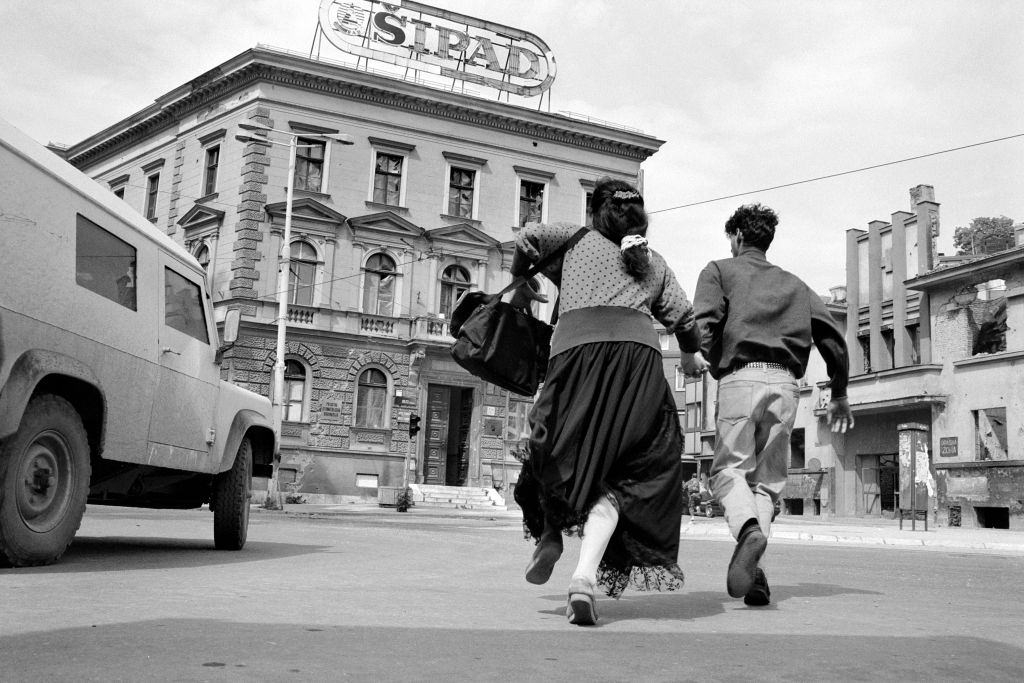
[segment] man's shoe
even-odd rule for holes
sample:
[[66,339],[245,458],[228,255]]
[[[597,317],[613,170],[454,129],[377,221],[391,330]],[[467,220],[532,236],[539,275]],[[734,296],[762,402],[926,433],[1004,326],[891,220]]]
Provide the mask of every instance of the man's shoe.
[[755,522],[749,526],[741,535],[738,541],[728,568],[727,577],[727,590],[730,596],[735,598],[744,597],[751,589],[755,582],[755,571],[767,545],[767,539]]
[[759,566],[755,571],[755,577],[753,586],[744,597],[744,603],[749,606],[767,606],[770,602],[770,589],[764,572]]
[[562,553],[563,548],[560,537],[557,541],[541,540],[536,547],[525,573],[525,578],[529,583],[539,585],[545,584],[549,579],[555,565]]

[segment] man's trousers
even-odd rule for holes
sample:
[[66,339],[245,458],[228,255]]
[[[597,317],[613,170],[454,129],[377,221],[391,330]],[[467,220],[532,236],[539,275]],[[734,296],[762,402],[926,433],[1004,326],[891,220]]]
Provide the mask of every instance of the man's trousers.
[[715,452],[711,472],[712,494],[724,508],[727,523],[734,538],[738,538],[741,528],[751,518],[757,519],[763,533],[768,536],[776,504],[786,483],[790,456],[790,439],[799,398],[799,389],[794,376],[786,369],[745,366],[719,379]]

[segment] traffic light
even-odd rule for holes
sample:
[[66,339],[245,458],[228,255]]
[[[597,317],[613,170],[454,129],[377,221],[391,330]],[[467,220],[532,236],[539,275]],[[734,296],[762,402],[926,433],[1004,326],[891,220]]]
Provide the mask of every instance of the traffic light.
[[419,425],[421,419],[419,415],[415,414],[410,414],[409,421],[409,434],[410,438],[414,437],[421,430]]

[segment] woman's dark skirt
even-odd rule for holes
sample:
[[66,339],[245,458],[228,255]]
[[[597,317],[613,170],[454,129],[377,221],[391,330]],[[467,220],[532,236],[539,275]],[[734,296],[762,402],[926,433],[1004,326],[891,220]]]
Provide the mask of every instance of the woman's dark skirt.
[[684,578],[677,561],[682,511],[681,437],[674,399],[664,374],[662,355],[652,347],[632,342],[597,342],[574,347],[551,358],[544,385],[530,414],[530,450],[515,490],[515,499],[523,511],[525,532],[538,541],[543,531],[545,518],[564,533],[584,535],[588,512],[601,495],[608,495],[619,511],[619,521],[598,570],[598,583],[611,597],[618,597],[629,584],[640,590],[676,590]]

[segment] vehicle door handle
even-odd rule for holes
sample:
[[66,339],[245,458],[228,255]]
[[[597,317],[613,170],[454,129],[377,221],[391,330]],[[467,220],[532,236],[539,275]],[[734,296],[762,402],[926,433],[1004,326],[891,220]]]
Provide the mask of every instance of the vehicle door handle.
[[171,347],[163,347],[161,351],[163,354],[169,353],[181,356],[181,353],[172,349]]

